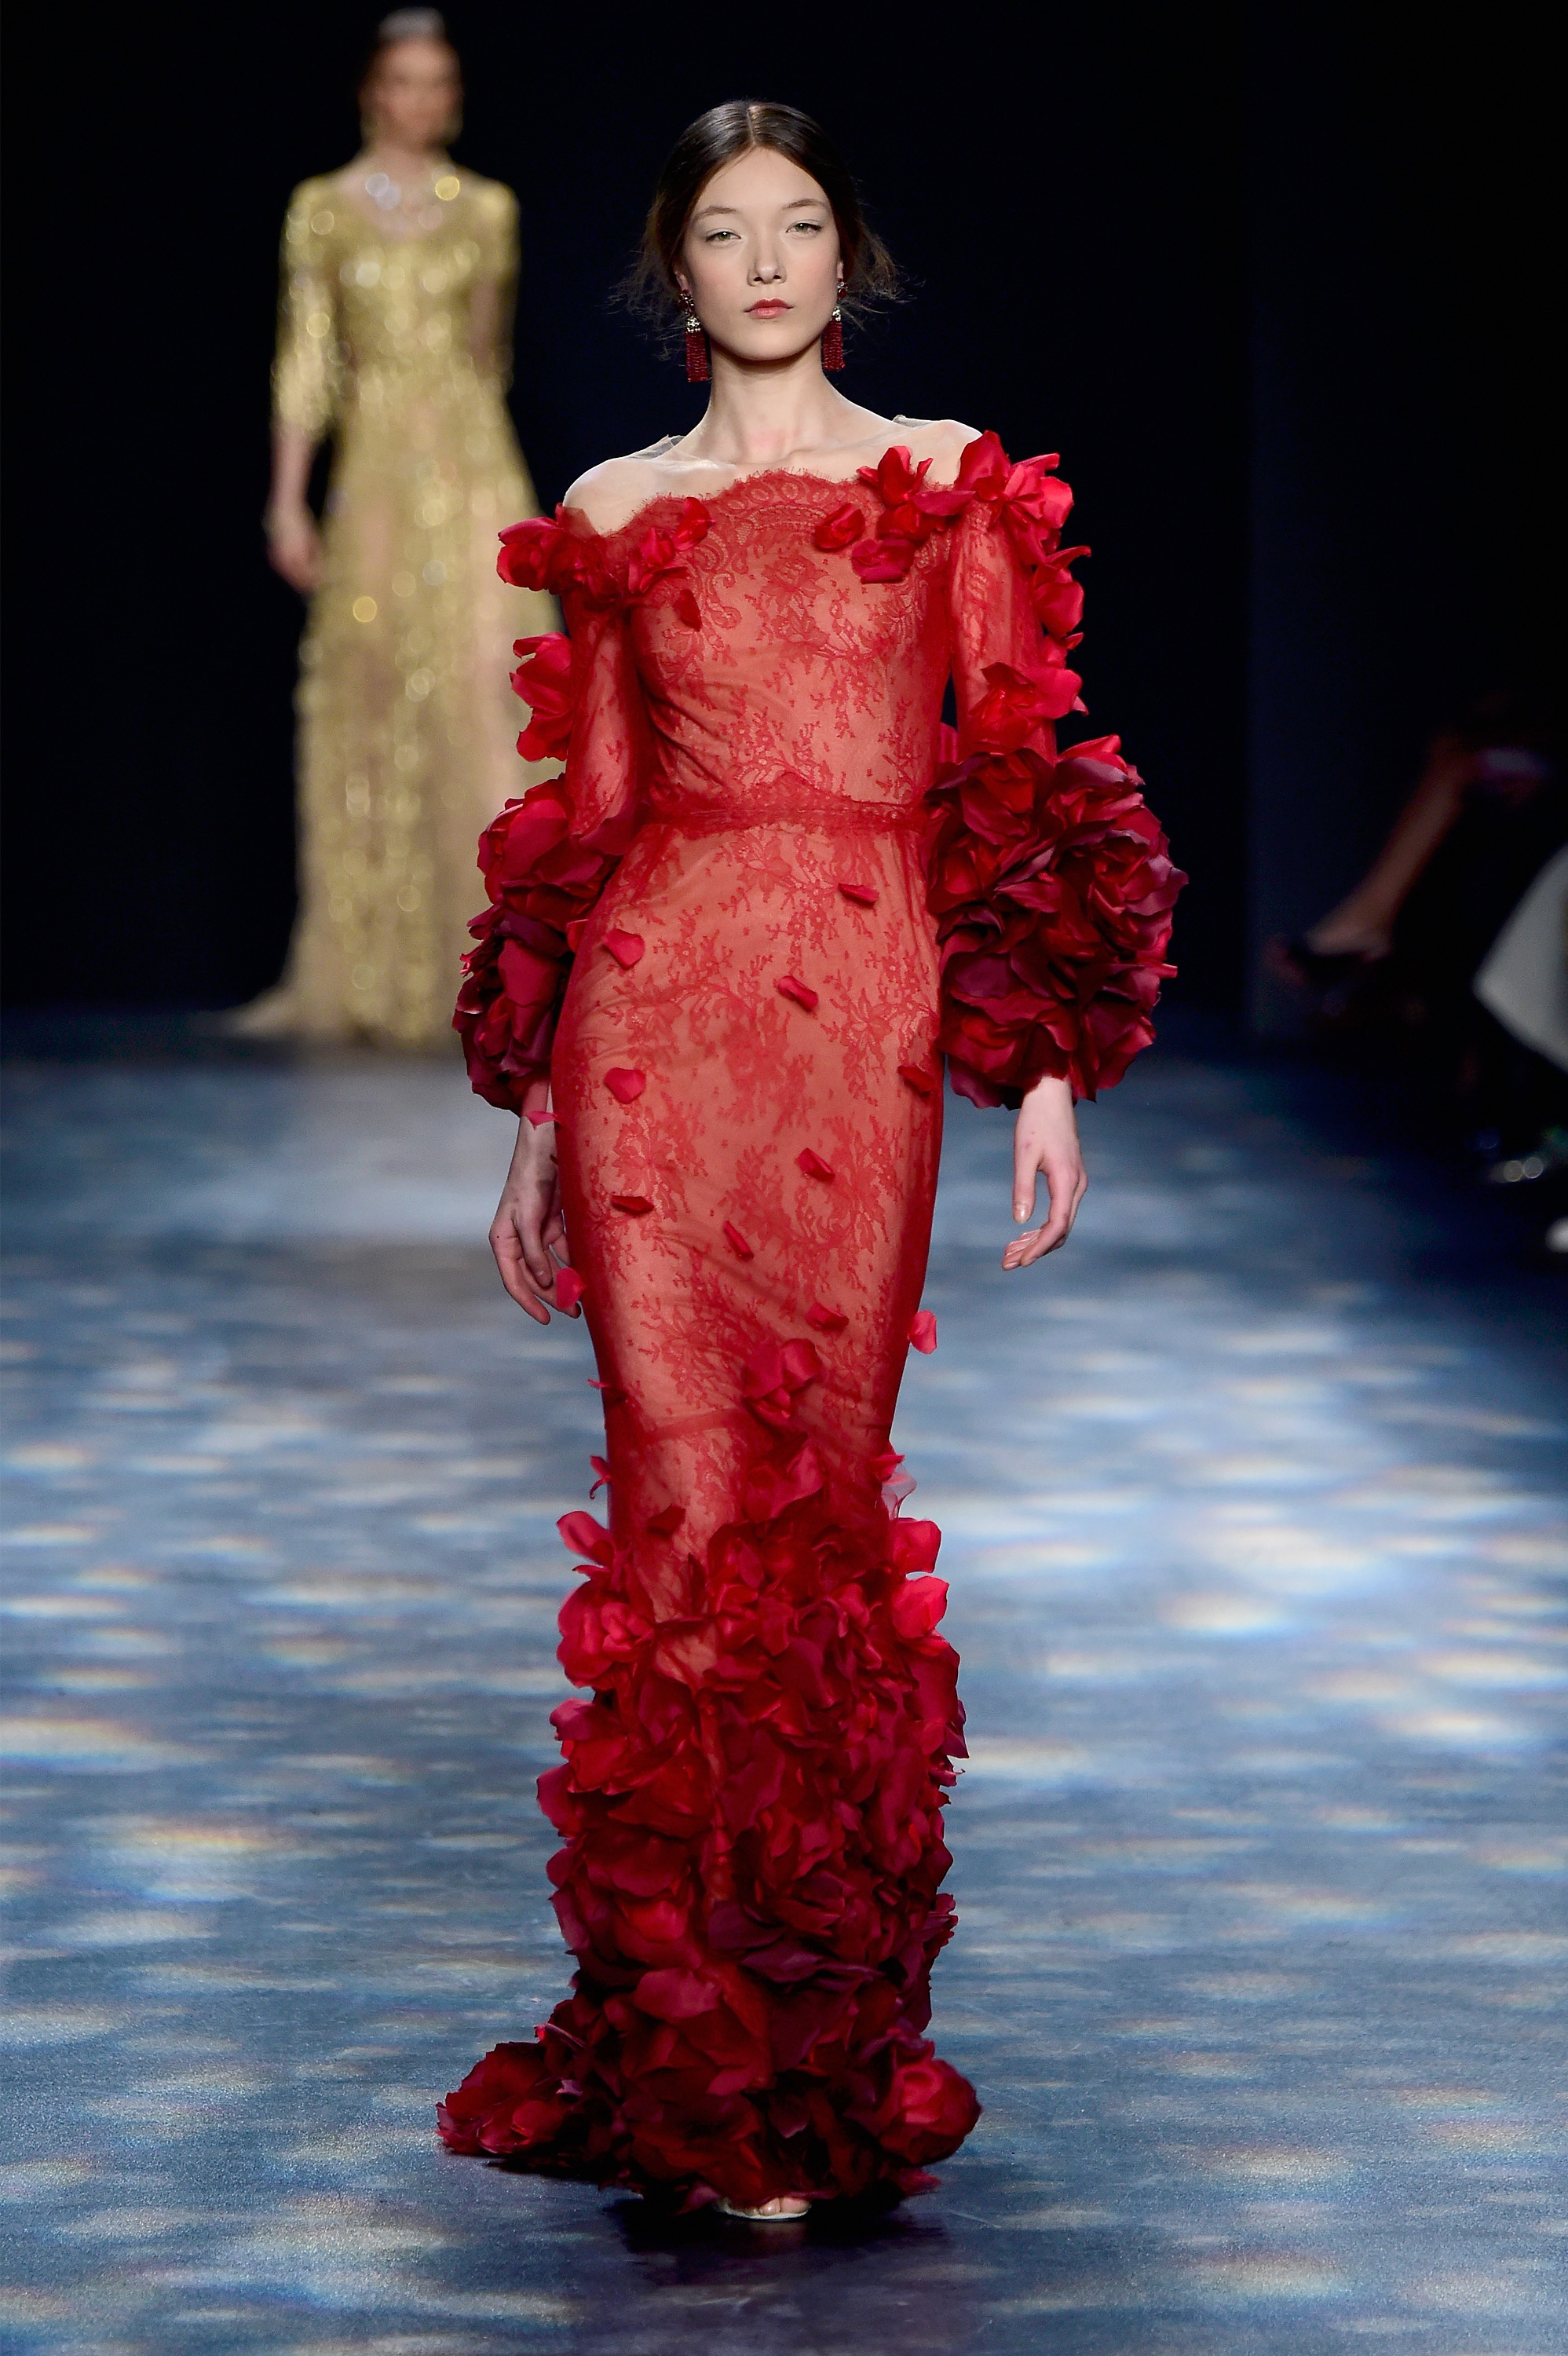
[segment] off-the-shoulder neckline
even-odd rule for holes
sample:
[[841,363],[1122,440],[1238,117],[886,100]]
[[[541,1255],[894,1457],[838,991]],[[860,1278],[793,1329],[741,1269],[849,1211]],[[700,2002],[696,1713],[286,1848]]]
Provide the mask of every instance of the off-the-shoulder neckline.
[[[827,489],[846,492],[861,483],[860,468],[847,476],[827,476],[815,470],[781,465],[734,476],[730,482],[708,493],[660,491],[640,504],[621,523],[602,533],[588,522],[584,510],[563,508],[562,513],[571,519],[574,537],[595,540],[605,546],[643,522],[655,509],[664,506],[681,508],[694,499],[706,509],[732,497],[734,493],[762,485],[776,486],[785,482],[808,486],[815,494]],[[908,444],[895,440],[868,463],[868,471],[874,472],[886,456]],[[930,488],[950,489],[951,482],[931,482]]]

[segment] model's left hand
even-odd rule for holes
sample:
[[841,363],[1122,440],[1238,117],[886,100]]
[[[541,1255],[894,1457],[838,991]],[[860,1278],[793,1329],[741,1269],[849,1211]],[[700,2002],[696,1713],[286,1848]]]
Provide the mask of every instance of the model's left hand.
[[1050,1214],[1044,1225],[1008,1242],[1001,1264],[1008,1270],[1028,1266],[1062,1245],[1070,1233],[1087,1186],[1071,1086],[1068,1080],[1046,1077],[1028,1092],[1017,1118],[1014,1144],[1014,1219],[1023,1223],[1034,1215],[1038,1177],[1043,1173],[1049,1194]]

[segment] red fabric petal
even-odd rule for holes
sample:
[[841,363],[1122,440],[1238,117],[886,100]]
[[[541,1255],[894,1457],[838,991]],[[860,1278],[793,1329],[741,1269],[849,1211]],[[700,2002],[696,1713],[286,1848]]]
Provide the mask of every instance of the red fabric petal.
[[891,1605],[894,1622],[901,1635],[914,1638],[929,1634],[944,1616],[948,1594],[947,1583],[939,1580],[922,1577],[909,1581],[891,1595]]
[[910,1323],[909,1341],[916,1351],[927,1355],[933,1353],[937,1345],[937,1321],[933,1312],[923,1310],[916,1312]]
[[524,659],[511,676],[512,689],[531,706],[529,723],[518,738],[517,750],[524,759],[563,757],[570,739],[572,708],[571,687],[572,659],[570,642],[563,634],[555,633],[516,640],[514,651]]
[[544,586],[544,568],[549,552],[562,536],[560,526],[551,519],[538,518],[509,527],[498,535],[501,544],[497,558],[497,572],[502,579],[519,587],[539,588]]
[[998,497],[1006,483],[1009,470],[1009,464],[1000,440],[994,431],[987,430],[967,444],[963,450],[955,487],[974,496]]
[[473,1087],[488,1101],[518,1111],[531,1081],[548,1075],[551,1041],[579,924],[613,871],[618,858],[571,838],[570,808],[560,783],[551,780],[508,805],[480,839],[479,858],[490,905],[470,927],[476,945],[467,958],[453,1023],[463,1036]]
[[650,1535],[662,1537],[671,1537],[686,1519],[685,1508],[677,1505],[671,1505],[647,1519],[645,1526]]
[[858,469],[859,478],[876,490],[886,506],[891,508],[907,502],[923,483],[932,463],[928,457],[915,468],[908,445],[894,445],[884,452],[876,466]]
[[1089,556],[1091,551],[1085,546],[1059,551],[1033,574],[1030,584],[1031,602],[1044,629],[1052,637],[1067,641],[1078,630],[1083,617],[1084,596],[1083,586],[1072,577],[1069,568],[1077,558]]
[[1049,642],[1043,649],[1045,659],[1040,669],[1028,674],[1007,663],[986,668],[988,691],[969,717],[967,734],[974,744],[989,752],[1012,751],[1038,738],[1041,722],[1060,719],[1071,711],[1082,683],[1078,674],[1066,668],[1061,649]]
[[624,1389],[595,1378],[588,1378],[589,1386],[602,1394],[603,1407],[607,1410],[624,1403],[627,1394]]
[[878,887],[869,884],[838,878],[838,889],[842,894],[859,905],[869,907],[876,905],[880,895]]
[[776,985],[780,992],[796,1002],[808,1012],[814,1012],[819,1003],[819,994],[792,974],[780,980]]
[[732,1250],[742,1259],[750,1259],[754,1256],[752,1248],[747,1239],[731,1221],[725,1220],[722,1225],[722,1231]]
[[813,1150],[808,1148],[804,1150],[797,1157],[797,1165],[805,1174],[826,1183],[833,1183],[835,1173],[830,1164]]
[[605,1568],[613,1561],[613,1548],[610,1535],[591,1515],[580,1510],[575,1510],[558,1519],[557,1527],[568,1550],[574,1553],[586,1554]]
[[813,532],[813,542],[817,549],[827,552],[841,551],[860,538],[865,528],[863,512],[852,502],[847,500],[820,521]]
[[639,1195],[616,1194],[610,1198],[613,1207],[629,1215],[643,1216],[652,1211],[655,1206],[649,1199]]
[[640,1097],[645,1086],[645,1076],[642,1071],[632,1068],[611,1068],[604,1073],[604,1084],[620,1103],[627,1106]]
[[935,1093],[941,1084],[938,1075],[921,1066],[905,1063],[898,1066],[899,1076],[918,1094],[928,1097]]
[[603,543],[593,536],[584,536],[569,521],[564,508],[559,506],[553,518],[531,518],[501,531],[496,568],[502,579],[521,588],[572,594],[583,604],[601,606],[613,602],[619,592],[606,573],[603,560]]
[[814,1302],[805,1312],[805,1322],[826,1335],[832,1336],[843,1332],[848,1323],[847,1316],[819,1302]]
[[709,528],[708,510],[700,500],[690,498],[683,502],[679,521],[670,530],[651,526],[640,538],[625,562],[624,594],[628,602],[645,601],[660,583],[685,571],[684,556],[705,537]]
[[931,797],[940,814],[928,866],[928,904],[937,922],[943,965],[943,1023],[939,1037],[956,1091],[980,1104],[1017,1103],[1037,1078],[1048,1074],[1067,1077],[1080,1097],[1114,1084],[1153,1033],[1149,1015],[1164,977],[1174,902],[1186,878],[1170,862],[1168,846],[1114,737],[1081,744],[1054,757],[1028,744],[1009,753],[981,753],[939,776]]
[[701,614],[696,598],[690,588],[686,588],[679,593],[675,603],[675,611],[678,619],[687,626],[698,630],[701,626]]
[[888,2099],[877,2116],[878,2130],[887,2144],[912,2161],[944,2157],[969,2133],[980,2113],[972,2087],[950,2066],[925,2048],[917,2058],[895,2069]]
[[896,582],[906,577],[912,564],[915,552],[914,543],[907,540],[889,538],[859,542],[851,552],[851,562],[859,577],[867,584]]
[[629,969],[636,965],[645,953],[645,944],[642,937],[612,927],[604,936],[603,946],[623,968]]
[[562,1310],[569,1311],[576,1307],[582,1298],[584,1290],[583,1280],[578,1272],[568,1265],[557,1269],[554,1283],[554,1296],[556,1303]]
[[819,1377],[821,1372],[821,1362],[813,1344],[802,1340],[792,1340],[783,1345],[781,1356],[784,1382],[794,1390]]
[[438,2110],[438,2129],[450,2148],[462,2153],[503,2155],[559,2133],[566,2121],[569,2107],[542,2045],[502,2044],[489,2051]]
[[557,589],[573,553],[571,535],[562,525],[558,518],[533,518],[507,528],[499,534],[500,547],[497,557],[497,572],[502,579],[516,586],[536,590]]
[[552,1110],[536,1110],[528,1109],[524,1116],[535,1129],[552,1123],[560,1126],[559,1118]]

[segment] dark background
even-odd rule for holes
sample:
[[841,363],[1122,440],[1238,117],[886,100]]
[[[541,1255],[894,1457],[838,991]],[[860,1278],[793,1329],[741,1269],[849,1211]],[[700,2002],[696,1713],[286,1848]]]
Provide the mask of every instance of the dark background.
[[[1547,353],[1552,155],[1559,132],[1543,10],[1504,5],[1441,22],[1426,10],[1244,8],[699,13],[453,4],[469,91],[459,159],[517,188],[526,240],[514,412],[545,503],[591,462],[693,421],[699,397],[606,298],[628,259],[661,155],[688,118],[721,97],[779,96],[813,111],[841,140],[914,298],[851,344],[846,390],[877,408],[994,424],[1015,455],[1060,448],[1093,555],[1085,669],[1093,728],[1119,728],[1193,881],[1179,924],[1179,994],[1223,1011],[1245,1004],[1258,939],[1308,921],[1353,878],[1410,782],[1424,735],[1456,701],[1550,658],[1557,642],[1559,380]],[[210,1007],[244,1001],[276,977],[292,909],[291,688],[301,608],[261,552],[277,238],[290,187],[354,152],[354,88],[374,13],[331,0],[282,0],[263,12],[34,10],[10,45],[11,362],[7,999],[16,1004]]]

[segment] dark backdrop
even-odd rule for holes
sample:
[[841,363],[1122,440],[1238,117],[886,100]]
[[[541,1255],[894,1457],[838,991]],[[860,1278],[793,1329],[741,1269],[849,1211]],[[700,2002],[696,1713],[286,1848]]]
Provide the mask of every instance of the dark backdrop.
[[[518,189],[526,245],[514,411],[546,503],[589,463],[693,419],[698,397],[606,298],[628,258],[660,155],[688,118],[723,96],[780,95],[822,116],[845,145],[884,233],[914,278],[913,300],[852,344],[846,389],[878,408],[994,424],[1015,454],[1060,448],[1092,546],[1086,685],[1093,728],[1119,727],[1193,880],[1178,938],[1184,993],[1220,1006],[1240,1001],[1252,926],[1306,920],[1373,837],[1456,676],[1496,668],[1522,631],[1539,631],[1555,562],[1546,516],[1549,399],[1531,331],[1543,269],[1545,64],[1507,5],[1452,38],[1416,15],[1373,44],[1361,14],[1219,7],[961,11],[942,21],[880,7],[815,12],[536,11],[453,0],[469,91],[460,158]],[[11,46],[12,358],[8,997],[16,1003],[215,1006],[244,1000],[276,976],[292,911],[291,695],[299,604],[265,569],[261,548],[276,241],[290,186],[353,152],[355,79],[373,13],[333,0],[283,0],[256,14],[166,6],[142,17],[37,10]]]
[[1259,973],[1254,952],[1271,934],[1300,929],[1341,894],[1371,856],[1437,723],[1479,693],[1504,683],[1559,683],[1563,647],[1562,89],[1548,15],[1506,3],[1477,13],[1371,6],[1312,16],[1260,5],[1249,45],[1247,209],[1250,407],[1249,904],[1254,1023],[1286,1028],[1296,1012]]

